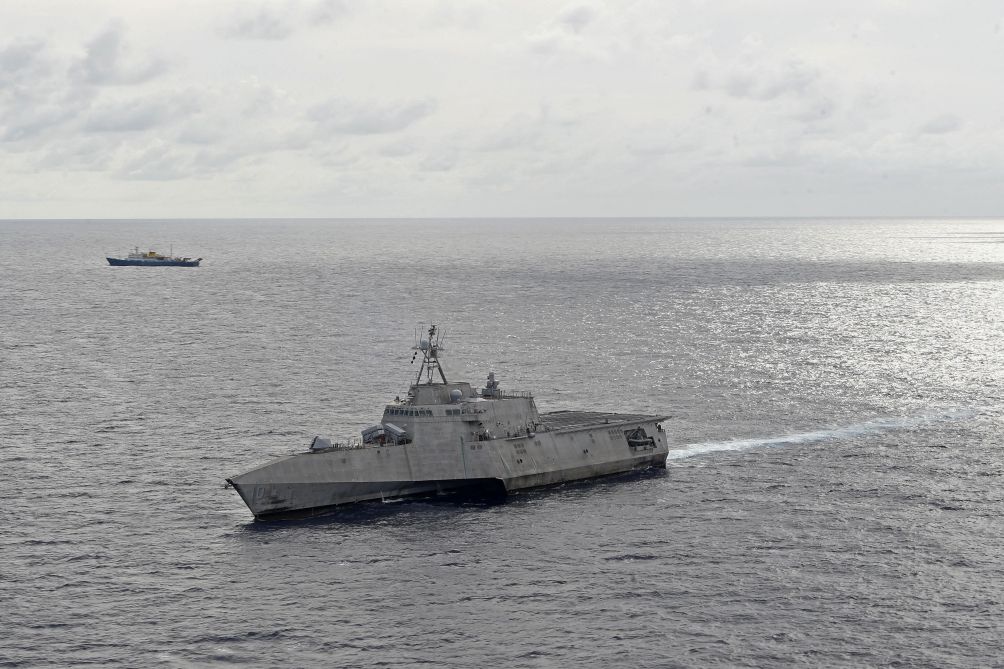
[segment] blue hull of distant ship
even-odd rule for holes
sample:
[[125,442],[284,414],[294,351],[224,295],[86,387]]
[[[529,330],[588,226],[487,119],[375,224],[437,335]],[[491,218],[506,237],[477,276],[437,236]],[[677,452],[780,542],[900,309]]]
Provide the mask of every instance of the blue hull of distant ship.
[[109,264],[115,266],[172,266],[195,267],[199,266],[200,260],[183,261],[177,260],[137,259],[139,260],[106,257]]

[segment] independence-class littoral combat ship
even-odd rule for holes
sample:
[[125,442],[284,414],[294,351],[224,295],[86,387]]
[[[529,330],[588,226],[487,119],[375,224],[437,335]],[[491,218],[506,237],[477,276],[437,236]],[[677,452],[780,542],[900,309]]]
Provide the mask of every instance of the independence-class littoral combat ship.
[[227,480],[257,518],[295,514],[367,500],[381,500],[446,493],[501,496],[510,491],[655,467],[665,468],[669,444],[659,416],[581,411],[538,412],[531,392],[502,390],[492,371],[484,387],[476,390],[469,383],[448,381],[438,358],[445,349],[434,325],[415,347],[414,357],[423,356],[417,378],[406,396],[385,406],[381,422],[362,431],[362,438],[348,443],[334,443],[317,435],[307,452],[288,456]]

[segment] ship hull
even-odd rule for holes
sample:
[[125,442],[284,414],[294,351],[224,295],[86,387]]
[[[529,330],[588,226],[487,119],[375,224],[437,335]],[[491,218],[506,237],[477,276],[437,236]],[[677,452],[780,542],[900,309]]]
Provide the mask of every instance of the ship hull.
[[317,483],[248,485],[227,479],[259,520],[264,520],[308,516],[367,501],[393,501],[407,499],[445,496],[481,499],[504,499],[507,493],[504,483],[496,479],[477,479],[410,481],[337,482]]
[[665,469],[667,454],[663,453],[654,456],[650,455],[614,462],[600,463],[558,471],[547,471],[515,477],[504,481],[506,490],[511,491],[550,486],[562,483],[599,478],[613,475],[654,468]]
[[362,483],[348,483],[344,482],[248,485],[228,479],[228,483],[236,490],[258,520],[266,520],[311,515],[366,501],[390,501],[437,496],[454,496],[469,499],[503,499],[513,492],[657,468],[666,469],[666,455],[656,458],[650,457],[596,466],[587,466],[559,472],[542,472],[509,479],[466,479],[415,481],[378,481]]
[[170,266],[195,267],[199,266],[200,260],[185,261],[165,260],[156,260],[128,259],[105,257],[109,264],[113,266]]
[[[666,436],[657,422],[664,417],[564,412],[552,415],[551,430],[503,439],[453,443],[445,442],[348,449],[337,449],[293,455],[228,480],[258,520],[295,515],[371,500],[383,500],[446,494],[496,498],[515,491],[654,468],[665,468],[668,451]],[[623,435],[637,428],[647,429],[652,438],[642,445],[630,443]],[[585,415],[591,425],[571,420]]]

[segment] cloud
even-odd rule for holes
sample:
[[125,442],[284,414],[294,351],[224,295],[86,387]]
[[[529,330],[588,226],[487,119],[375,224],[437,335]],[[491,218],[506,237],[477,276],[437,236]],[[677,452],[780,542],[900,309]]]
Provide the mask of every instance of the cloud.
[[658,129],[649,129],[642,132],[638,132],[626,142],[626,148],[632,155],[640,157],[655,157],[697,152],[701,146],[699,141],[683,132],[677,131],[670,136],[665,136],[665,131]]
[[952,133],[962,128],[963,124],[962,120],[958,117],[952,114],[944,114],[931,119],[922,125],[918,131],[922,134],[931,134],[936,135]]
[[415,154],[418,149],[414,141],[410,139],[405,138],[385,144],[378,149],[378,154],[388,158],[399,158],[409,156]]
[[119,101],[107,101],[93,108],[83,123],[82,130],[89,132],[134,132],[147,130],[183,119],[197,110],[198,106],[192,93],[186,92],[181,94],[156,96]]
[[20,40],[0,49],[0,86],[6,87],[26,84],[51,75],[52,65],[45,52],[45,44],[38,39],[31,40]]
[[255,5],[243,4],[219,26],[218,33],[224,37],[234,39],[277,41],[286,40],[303,28],[329,26],[351,13],[349,6],[344,0],[321,0],[306,4],[289,1],[281,5],[274,3],[266,3]]
[[32,167],[36,172],[40,170],[54,170],[62,172],[73,171],[104,171],[110,166],[118,149],[118,143],[106,141],[104,137],[93,136],[86,138],[78,138],[71,141],[52,142],[41,151],[36,154],[37,159],[33,163]]
[[308,10],[307,15],[308,22],[313,25],[324,25],[331,24],[349,14],[349,8],[344,0],[321,0]]
[[795,113],[793,116],[796,120],[806,123],[818,123],[832,118],[838,110],[838,105],[833,99],[821,95],[807,101],[801,111]]
[[163,141],[156,141],[147,146],[128,159],[118,168],[117,173],[119,177],[132,180],[156,180],[161,181],[182,179],[192,175],[192,167],[190,158],[182,152],[176,150]]
[[103,171],[111,179],[180,179],[220,171],[243,159],[302,149],[309,144],[316,125],[302,122],[302,110],[285,90],[250,79],[221,86],[193,85],[184,89],[166,89],[154,77],[165,69],[162,61],[132,54],[126,45],[126,31],[120,23],[111,23],[74,53],[74,49],[58,50],[56,45],[39,40],[21,40],[0,46],[0,143],[9,155],[17,154],[21,171]]
[[58,126],[75,116],[76,112],[71,106],[60,104],[58,100],[49,100],[44,104],[33,107],[29,113],[5,110],[0,115],[0,140],[7,142],[22,142],[38,138],[51,128]]
[[[763,56],[749,56],[748,62],[737,62],[698,71],[691,81],[692,90],[721,94],[725,100],[738,101],[743,106],[717,105],[730,110],[735,117],[730,123],[736,128],[754,124],[762,129],[747,133],[749,143],[780,142],[781,149],[774,149],[771,153],[788,155],[790,144],[798,146],[809,136],[840,134],[852,135],[874,120],[875,99],[849,98],[836,78],[819,68],[798,60],[773,61]],[[762,128],[769,128],[774,132],[765,136]]]
[[0,49],[0,141],[23,143],[42,137],[50,130],[71,120],[88,107],[94,96],[93,88],[68,80],[66,73],[66,62],[61,62],[50,53],[50,46],[38,40],[21,40]]
[[319,126],[337,134],[362,135],[393,133],[404,129],[432,114],[436,108],[435,102],[429,99],[406,102],[388,103],[366,103],[339,98],[335,98],[313,108],[309,115]]
[[553,18],[525,36],[525,41],[532,54],[547,55],[566,54],[591,59],[606,60],[608,46],[598,39],[589,39],[586,34],[588,28],[596,22],[599,12],[590,5],[576,4],[564,8]]
[[111,24],[82,48],[83,54],[67,55],[41,40],[23,40],[0,46],[0,142],[9,155],[18,154],[22,171],[99,171],[114,179],[181,179],[222,170],[245,158],[301,149],[309,143],[311,127],[291,120],[302,113],[283,90],[248,80],[221,88],[194,85],[180,90],[164,90],[152,76],[162,68],[157,61],[134,56],[125,48],[124,29],[118,24]]
[[457,165],[459,161],[459,155],[456,150],[447,148],[435,152],[427,156],[419,163],[419,167],[422,171],[431,172],[448,172],[454,169]]
[[74,73],[86,83],[94,85],[126,85],[143,83],[161,74],[167,69],[164,61],[158,58],[139,60],[133,58],[124,40],[124,28],[119,22],[112,22],[86,46],[84,58],[75,65]]
[[596,17],[596,10],[588,5],[573,5],[566,8],[559,14],[555,20],[556,24],[575,34],[581,34],[585,28],[593,22]]
[[471,30],[480,28],[486,19],[485,15],[488,6],[470,2],[469,0],[438,0],[429,13],[427,19],[427,23],[430,27],[439,28],[446,28],[453,27]]
[[127,44],[123,24],[111,22],[82,47],[83,54],[66,57],[54,46],[39,40],[20,40],[0,49],[0,140],[27,146],[29,142],[44,143],[55,140],[54,133],[59,130],[71,130],[78,119],[84,119],[85,130],[106,130],[119,123],[124,129],[149,127],[162,112],[133,103],[127,108],[116,109],[108,105],[102,108],[97,119],[89,113],[95,102],[111,88],[144,85],[167,70],[166,62],[160,58],[133,54]]
[[[99,7],[67,9],[59,14],[0,9],[0,22],[10,25],[9,38],[0,37],[0,161],[9,194],[27,193],[51,186],[53,201],[21,212],[75,213],[79,193],[121,211],[150,193],[187,193],[196,197],[142,198],[144,209],[196,213],[200,197],[236,215],[254,212],[241,192],[301,215],[328,209],[344,214],[341,195],[311,200],[286,192],[288,186],[357,190],[360,213],[469,212],[576,213],[606,198],[606,213],[758,210],[777,186],[829,188],[829,174],[915,173],[966,168],[987,181],[1000,171],[997,91],[988,86],[996,41],[969,39],[974,19],[991,31],[1001,14],[974,9],[965,20],[896,0],[827,9],[786,0],[767,13],[765,3],[635,0],[619,4],[590,0],[565,0],[505,5],[466,0],[359,3],[349,0],[246,0],[199,4],[178,15],[152,12],[146,4],[108,0]],[[834,200],[858,201],[860,190],[833,183]],[[397,204],[361,197],[378,189],[394,192]],[[881,39],[874,38],[866,21],[882,26]],[[893,196],[912,202],[910,188]],[[986,199],[1001,200],[991,184]]]
[[547,123],[543,115],[536,117],[531,117],[525,114],[517,114],[509,119],[501,126],[489,131],[483,140],[475,146],[479,151],[502,151],[523,148],[534,144],[545,130]]
[[288,9],[284,12],[276,7],[263,5],[256,7],[244,6],[220,28],[220,33],[224,36],[230,38],[260,40],[283,40],[292,35],[296,27]]
[[248,131],[227,132],[224,128],[203,142],[187,142],[173,141],[169,135],[161,136],[140,135],[141,141],[122,144],[116,163],[115,175],[122,180],[168,181],[222,174],[235,175],[246,165],[269,164],[279,154],[309,148],[316,148],[308,134],[269,128],[257,133]]
[[761,64],[740,66],[725,73],[714,75],[704,70],[697,72],[692,83],[692,88],[696,90],[715,90],[723,92],[732,97],[764,101],[770,101],[785,96],[802,97],[813,93],[822,76],[818,70],[798,61],[788,61],[777,66],[773,66]]

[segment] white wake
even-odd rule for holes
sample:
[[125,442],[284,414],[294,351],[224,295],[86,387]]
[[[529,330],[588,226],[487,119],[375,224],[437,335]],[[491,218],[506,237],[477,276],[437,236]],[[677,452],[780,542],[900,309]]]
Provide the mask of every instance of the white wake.
[[961,421],[971,418],[980,412],[967,409],[955,409],[934,414],[904,417],[882,418],[852,425],[773,437],[697,443],[684,445],[678,448],[671,448],[668,456],[669,460],[683,459],[707,453],[729,451],[741,451],[755,448],[817,443],[901,430],[916,429],[935,424]]

